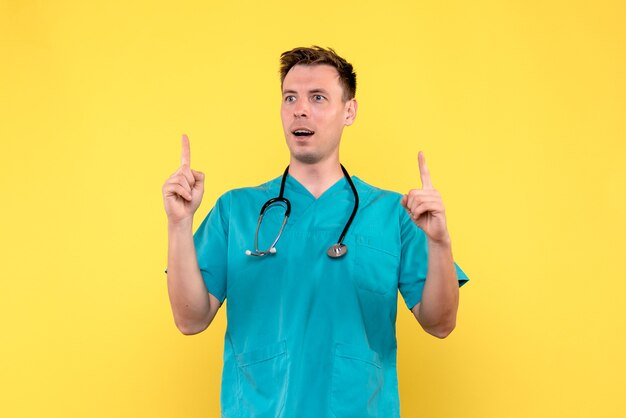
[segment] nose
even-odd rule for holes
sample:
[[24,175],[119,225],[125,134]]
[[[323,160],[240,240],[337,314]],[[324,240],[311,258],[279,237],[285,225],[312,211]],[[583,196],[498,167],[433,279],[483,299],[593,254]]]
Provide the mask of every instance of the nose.
[[299,100],[295,103],[294,108],[294,116],[297,117],[307,117],[308,115],[308,106],[306,102],[307,101],[303,101]]

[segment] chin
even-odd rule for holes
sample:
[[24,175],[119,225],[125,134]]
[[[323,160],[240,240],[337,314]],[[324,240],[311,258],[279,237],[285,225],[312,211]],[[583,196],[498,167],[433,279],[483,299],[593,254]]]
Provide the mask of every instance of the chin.
[[294,155],[293,158],[299,162],[303,163],[304,164],[316,164],[320,162],[320,158],[314,155]]
[[319,156],[311,154],[292,154],[292,159],[304,164],[315,164],[321,161],[321,157],[320,159]]

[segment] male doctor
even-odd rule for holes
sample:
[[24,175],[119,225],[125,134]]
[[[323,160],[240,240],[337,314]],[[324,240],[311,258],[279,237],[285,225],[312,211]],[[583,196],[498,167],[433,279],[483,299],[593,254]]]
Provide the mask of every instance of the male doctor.
[[[469,279],[453,261],[442,196],[433,187],[423,154],[417,156],[422,186],[402,195],[374,187],[352,175],[340,164],[339,149],[343,128],[353,124],[357,115],[356,78],[352,65],[329,48],[296,48],[281,55],[281,120],[291,160],[283,175],[258,186],[232,190],[221,196],[194,235],[191,222],[203,196],[204,174],[190,168],[189,139],[183,134],[181,166],[163,185],[163,198],[168,220],[168,289],[175,323],[184,335],[196,334],[207,328],[226,299],[227,318],[221,398],[222,417],[398,417],[400,413],[397,376],[395,326],[398,290],[424,331],[443,339],[454,329],[459,301],[459,287]],[[261,221],[258,215],[265,203],[277,197],[281,198],[266,207]]]

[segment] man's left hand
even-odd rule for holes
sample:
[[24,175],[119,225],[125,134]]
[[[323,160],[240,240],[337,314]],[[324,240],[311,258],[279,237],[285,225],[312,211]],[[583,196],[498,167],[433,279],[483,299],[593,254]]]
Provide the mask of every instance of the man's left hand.
[[449,243],[449,237],[446,224],[445,210],[442,199],[438,191],[433,188],[428,169],[426,165],[423,153],[420,151],[418,155],[418,162],[422,187],[421,189],[413,189],[403,196],[401,203],[415,224],[424,231],[428,239],[436,243]]

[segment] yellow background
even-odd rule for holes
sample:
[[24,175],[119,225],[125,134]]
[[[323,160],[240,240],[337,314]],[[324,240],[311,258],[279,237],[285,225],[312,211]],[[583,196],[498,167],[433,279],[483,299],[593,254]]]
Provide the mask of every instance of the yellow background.
[[621,1],[431,1],[215,2],[39,1],[0,0],[1,278],[0,415],[7,417],[218,417],[224,311],[205,333],[192,337],[181,336],[173,324],[166,289],[166,219],[162,206],[161,185],[179,164],[180,134],[190,135],[193,167],[207,173],[207,191],[195,220],[197,226],[220,194],[231,188],[256,184],[279,175],[288,161],[279,116],[278,56],[281,52],[302,45],[332,46],[355,65],[358,77],[359,118],[343,137],[342,159],[350,172],[375,185],[403,192],[419,185],[416,152],[424,149],[434,183],[444,196],[456,260],[473,280],[462,290],[457,329],[444,341],[425,334],[401,303],[398,318],[399,366],[402,412],[404,417],[626,417],[625,223],[626,91],[626,6]]

